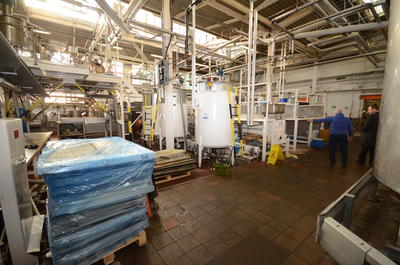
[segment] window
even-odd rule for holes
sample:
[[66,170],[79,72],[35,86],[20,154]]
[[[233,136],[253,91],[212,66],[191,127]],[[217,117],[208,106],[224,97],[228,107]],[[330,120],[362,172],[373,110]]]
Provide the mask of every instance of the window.
[[[97,23],[99,18],[99,14],[95,10],[91,9],[87,1],[80,1],[87,3],[82,6],[73,4],[65,1],[59,0],[25,0],[25,5],[30,8],[43,10],[51,13],[59,15],[64,17],[68,17],[72,18],[79,19],[92,23]],[[104,19],[102,16],[102,23],[104,23]]]
[[111,72],[117,76],[122,77],[123,77],[123,63],[118,61],[113,61],[111,67]]
[[[382,6],[383,5],[379,5],[374,7],[376,12],[377,12],[378,16],[382,16],[384,13]],[[366,3],[374,3],[379,1],[377,0],[363,0],[365,4]],[[372,18],[373,18],[373,14],[369,11],[370,14],[368,15]]]
[[59,52],[54,52],[50,60],[52,62],[58,64],[72,64],[73,62],[71,58],[71,55],[67,53]]

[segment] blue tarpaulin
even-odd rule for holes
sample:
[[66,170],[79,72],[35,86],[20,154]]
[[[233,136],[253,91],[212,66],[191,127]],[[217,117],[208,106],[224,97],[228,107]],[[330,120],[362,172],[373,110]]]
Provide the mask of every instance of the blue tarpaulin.
[[71,139],[48,142],[38,160],[38,173],[42,175],[48,187],[48,221],[47,225],[50,245],[54,265],[75,264],[91,264],[122,244],[147,226],[145,199],[146,194],[154,190],[151,178],[155,162],[155,153],[141,146],[117,137],[86,139]]

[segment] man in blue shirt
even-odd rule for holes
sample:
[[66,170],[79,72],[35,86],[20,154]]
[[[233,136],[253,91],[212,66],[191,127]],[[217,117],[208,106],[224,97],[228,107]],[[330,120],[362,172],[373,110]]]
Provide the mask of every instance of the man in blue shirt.
[[330,134],[328,148],[329,146],[329,157],[331,166],[334,166],[336,161],[336,147],[338,144],[341,155],[342,160],[342,164],[345,168],[347,165],[347,159],[348,141],[351,141],[353,133],[352,124],[349,118],[345,117],[342,110],[336,110],[336,115],[332,117],[328,117],[321,119],[314,119],[313,122],[322,122],[330,124]]

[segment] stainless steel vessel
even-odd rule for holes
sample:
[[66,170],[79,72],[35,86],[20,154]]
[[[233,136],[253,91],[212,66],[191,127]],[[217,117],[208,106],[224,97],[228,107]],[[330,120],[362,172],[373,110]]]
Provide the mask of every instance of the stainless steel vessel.
[[373,173],[378,180],[400,194],[400,110],[399,106],[400,94],[400,18],[400,1],[391,1],[388,44],[386,57],[384,81],[383,98],[381,106],[380,118],[377,141]]

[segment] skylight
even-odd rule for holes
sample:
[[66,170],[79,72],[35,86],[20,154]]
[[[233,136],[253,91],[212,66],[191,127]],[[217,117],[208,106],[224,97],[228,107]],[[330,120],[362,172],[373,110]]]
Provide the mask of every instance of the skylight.
[[[375,6],[375,10],[379,16],[382,16],[384,13],[382,6],[383,5],[377,5],[379,6]],[[381,1],[379,0],[363,0],[365,4],[366,3],[375,3]]]
[[[32,9],[42,10],[65,18],[70,18],[77,21],[81,20],[88,22],[94,26],[99,21],[100,24],[105,23],[104,16],[99,14],[94,8],[99,8],[95,0],[75,0],[77,5],[61,0],[25,0],[25,4]],[[134,17],[134,20],[155,26],[161,28],[162,26],[162,22],[160,16],[146,10],[140,9]],[[225,41],[210,33],[197,29],[196,32],[196,43],[202,45],[206,45],[211,41],[218,40],[222,42]],[[117,0],[107,0],[108,4],[116,10],[121,10],[128,4]],[[161,41],[161,37],[156,37],[156,35],[138,30],[134,30],[132,31],[144,37]],[[173,31],[180,34],[185,34],[185,26],[175,22],[173,24]]]

